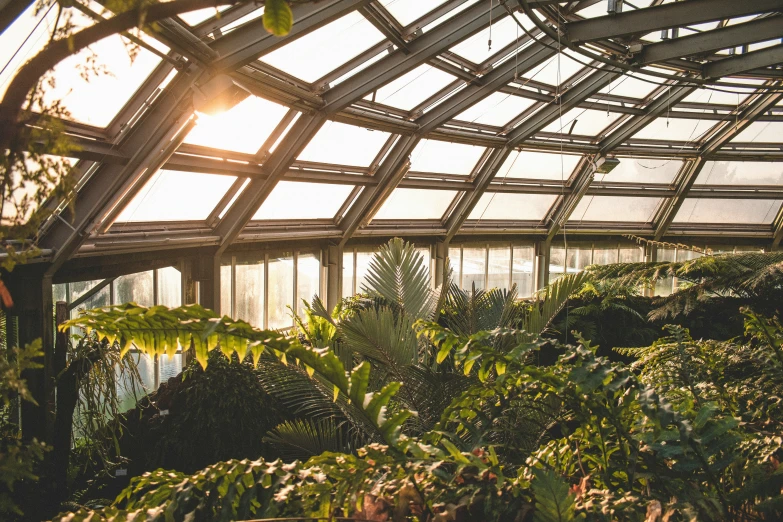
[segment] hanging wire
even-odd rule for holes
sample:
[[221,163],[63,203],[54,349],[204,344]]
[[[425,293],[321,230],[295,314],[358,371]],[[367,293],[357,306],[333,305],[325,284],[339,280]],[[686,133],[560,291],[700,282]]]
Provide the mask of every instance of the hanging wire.
[[492,45],[492,16],[493,0],[490,0],[489,13],[489,32],[488,47],[488,51],[491,51]]

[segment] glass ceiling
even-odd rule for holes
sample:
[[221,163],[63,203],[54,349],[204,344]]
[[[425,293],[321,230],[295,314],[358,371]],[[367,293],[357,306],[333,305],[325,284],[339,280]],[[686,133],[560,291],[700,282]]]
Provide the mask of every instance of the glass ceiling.
[[[251,94],[218,115],[194,112],[196,124],[182,144],[189,163],[162,168],[132,195],[112,231],[129,229],[137,222],[197,221],[230,219],[239,189],[253,190],[262,181],[273,185],[251,214],[257,228],[278,220],[321,220],[344,229],[345,207],[362,193],[376,215],[360,216],[362,224],[370,222],[439,220],[432,234],[440,234],[457,202],[465,199],[472,209],[463,219],[465,231],[482,221],[544,222],[566,200],[574,205],[567,223],[594,223],[598,229],[611,223],[653,224],[661,208],[681,202],[674,224],[719,226],[723,232],[750,225],[771,236],[783,197],[783,100],[761,106],[772,94],[757,96],[766,81],[779,81],[779,74],[739,71],[713,88],[700,88],[663,108],[659,102],[674,92],[658,74],[670,74],[674,83],[708,61],[730,56],[729,48],[710,54],[645,65],[572,98],[570,93],[604,64],[569,48],[530,68],[524,58],[543,43],[531,42],[523,29],[537,32],[535,23],[508,2],[513,18],[495,2],[428,0],[379,0],[362,9],[317,22],[301,17],[301,32],[228,73]],[[79,139],[96,140],[131,157],[134,151],[122,149],[124,135],[107,135],[134,126],[150,136],[143,114],[145,107],[166,103],[173,71],[161,85],[173,53],[156,35],[142,34],[144,47],[133,46],[124,36],[111,36],[59,64],[52,72],[54,87],[46,89],[45,103],[62,99],[71,120],[90,130]],[[17,70],[47,44],[57,18],[56,6],[35,16],[32,7],[0,35],[0,94],[4,93]],[[563,2],[538,8],[539,18],[558,13],[569,24],[606,15],[606,2]],[[242,24],[261,15],[263,7],[227,18],[222,29],[200,37],[207,46],[227,33],[243,33],[240,45],[254,45],[259,36]],[[601,154],[621,161],[609,174],[595,174],[593,183],[601,190],[571,201],[572,189]],[[300,118],[319,112],[327,119],[310,140],[292,149],[290,109]],[[687,183],[682,166],[701,155],[705,161],[684,201],[675,201],[678,183]],[[213,7],[180,15],[184,31],[210,19],[210,31],[222,23]],[[722,22],[684,23],[678,36],[716,30],[725,25],[746,23],[756,15],[738,17]],[[726,120],[737,127],[715,150],[703,154],[699,147]],[[632,38],[619,34],[612,45],[626,48],[631,40],[646,46],[662,40],[660,29]],[[618,129],[644,119],[635,132],[607,150],[604,146]],[[397,187],[405,160],[411,161],[406,180],[414,179],[424,188]],[[85,14],[66,8],[78,28],[95,23]],[[743,121],[738,115],[751,104],[757,121]],[[86,64],[111,73],[82,77]],[[492,158],[505,147],[512,149],[505,161],[491,164]],[[750,42],[749,52],[780,43],[776,41]],[[154,72],[158,89],[138,90]],[[522,141],[512,141],[520,125],[532,131]],[[624,11],[650,8],[648,1],[624,5]],[[473,178],[491,165],[490,184]],[[99,3],[81,1],[95,12],[108,17]],[[272,157],[260,150],[273,134]],[[591,44],[580,47],[582,52],[599,53],[601,48]],[[365,15],[370,7],[380,14],[372,24]],[[420,141],[407,149],[403,141],[414,134]],[[547,116],[563,100],[556,119]],[[763,196],[747,197],[753,190],[765,190]],[[421,120],[437,122],[422,131]],[[743,52],[739,46],[731,52],[736,60]],[[384,49],[353,60],[369,49]],[[476,23],[473,31],[457,30]],[[497,13],[490,24],[489,9]],[[404,225],[394,225],[404,235]]]

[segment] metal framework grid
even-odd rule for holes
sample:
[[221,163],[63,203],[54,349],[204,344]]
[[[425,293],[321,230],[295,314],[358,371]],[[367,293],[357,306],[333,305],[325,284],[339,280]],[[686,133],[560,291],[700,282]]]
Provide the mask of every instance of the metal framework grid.
[[[783,135],[779,143],[744,143],[731,141],[754,122],[783,122],[783,45],[769,45],[754,51],[747,46],[783,35],[783,0],[690,0],[672,3],[654,0],[645,7],[586,19],[580,14],[604,0],[556,2],[550,0],[446,1],[405,27],[378,0],[325,0],[294,5],[295,26],[289,36],[279,39],[265,32],[258,17],[222,33],[221,29],[259,8],[255,3],[238,5],[192,28],[179,19],[164,20],[155,36],[171,51],[106,129],[64,122],[78,147],[78,188],[74,215],[62,201],[46,202],[57,211],[39,232],[38,246],[50,254],[47,275],[52,277],[70,259],[118,253],[197,248],[218,260],[227,249],[258,242],[324,240],[340,249],[350,240],[397,235],[431,237],[446,246],[455,236],[519,235],[552,242],[584,196],[622,196],[660,198],[661,204],[647,223],[604,222],[568,224],[569,233],[606,235],[632,233],[657,238],[680,236],[753,238],[777,247],[783,237],[783,212],[769,225],[692,225],[672,222],[687,197],[730,199],[783,199],[783,186],[694,185],[706,161],[783,161]],[[256,154],[245,154],[182,143],[193,124],[194,92],[207,92],[227,77],[252,94],[288,107],[290,111]],[[115,219],[159,168],[237,176],[237,181],[204,222],[128,223],[112,228]],[[261,57],[356,10],[384,35],[385,39],[311,84],[260,61]],[[332,220],[251,221],[280,180],[356,186],[347,201]],[[327,120],[389,132],[391,136],[370,167],[359,168],[296,159]],[[440,220],[372,222],[373,216],[397,187],[456,191],[458,195]],[[410,155],[423,138],[486,147],[485,152],[469,176],[411,171]],[[374,92],[424,63],[453,75],[455,80],[408,112],[375,101]],[[683,166],[672,184],[595,182],[596,166],[613,156],[683,160]],[[497,173],[511,153],[520,150],[580,154],[583,158],[567,180],[498,179]],[[511,15],[520,18],[530,9],[545,25],[530,29],[482,63],[473,63],[450,50],[457,44]],[[468,219],[484,193],[547,194],[557,197],[543,220],[485,220],[474,224]],[[458,120],[454,117],[497,92],[529,99],[533,104],[503,127]],[[607,63],[596,61],[554,86],[524,76],[571,45],[605,56]],[[565,112],[575,108],[610,110],[620,117],[597,137],[543,130]],[[731,76],[739,82],[757,82],[757,90],[735,106],[684,101],[706,81]],[[663,115],[714,122],[698,141],[635,138],[636,134]],[[652,65],[669,75],[642,100],[604,91],[626,73]],[[641,38],[654,31],[663,31],[660,42]],[[175,69],[176,74],[163,90],[158,86]]]

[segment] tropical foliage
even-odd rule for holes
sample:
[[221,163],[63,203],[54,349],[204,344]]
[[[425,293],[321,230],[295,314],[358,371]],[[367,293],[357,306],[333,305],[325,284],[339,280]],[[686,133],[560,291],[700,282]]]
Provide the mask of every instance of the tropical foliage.
[[[318,299],[307,307],[295,338],[260,330],[195,307],[170,310],[129,305],[90,312],[69,325],[87,327],[153,353],[179,342],[209,355],[209,348],[252,358],[261,384],[283,404],[296,409],[300,416],[280,424],[265,437],[286,460],[236,460],[218,463],[192,475],[160,470],[135,478],[112,506],[95,512],[84,508],[62,520],[234,520],[243,518],[348,516],[372,520],[720,520],[733,519],[778,520],[783,513],[779,467],[781,435],[779,398],[783,381],[783,328],[778,321],[746,312],[747,338],[733,342],[693,341],[682,327],[671,327],[668,335],[648,348],[620,350],[637,361],[627,366],[596,355],[596,346],[578,336],[574,346],[541,337],[568,298],[587,281],[588,275],[564,277],[532,302],[520,305],[512,291],[462,291],[450,283],[434,290],[412,246],[396,239],[385,246],[375,258],[362,296],[343,303],[330,314]],[[541,363],[545,353],[560,353],[553,364]]]
[[649,287],[659,280],[669,277],[675,277],[681,282],[679,290],[664,298],[648,316],[654,320],[666,320],[689,314],[711,300],[722,299],[732,295],[746,305],[752,305],[757,311],[769,314],[774,314],[783,295],[783,288],[780,283],[783,272],[783,252],[753,253],[706,255],[692,260],[680,262],[626,263],[589,267],[588,272],[597,279],[617,285]]

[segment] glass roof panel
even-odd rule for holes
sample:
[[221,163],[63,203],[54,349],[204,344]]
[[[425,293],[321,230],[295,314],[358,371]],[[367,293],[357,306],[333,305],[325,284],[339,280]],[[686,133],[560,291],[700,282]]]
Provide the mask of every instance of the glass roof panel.
[[636,183],[669,183],[673,182],[682,166],[683,161],[677,160],[665,160],[633,158],[616,158],[620,160],[620,164],[616,167],[608,174],[600,175],[596,174],[596,180],[600,181]]
[[[59,63],[50,74],[55,82],[54,88],[47,88],[44,93],[44,102],[48,104],[60,100],[73,120],[100,127],[106,127],[160,62],[160,58],[150,51],[134,46],[132,51],[121,36],[115,35],[98,42]],[[58,8],[53,7],[34,16],[34,6],[30,6],[0,37],[0,95],[1,97],[20,67],[39,52],[48,42],[57,17]],[[93,21],[85,15],[73,10],[67,10],[72,13],[71,23],[78,29],[93,25]],[[142,37],[147,43],[164,52],[169,49],[151,38]],[[103,9],[96,5],[90,5],[95,10],[99,12]]]
[[414,150],[411,156],[411,171],[428,172],[463,175],[469,175],[484,152],[484,148],[479,146],[460,144],[436,140],[425,139],[420,142]]
[[225,6],[220,8],[216,7],[205,8],[180,14],[179,18],[191,26],[195,26],[203,22],[216,16],[220,11],[224,10],[229,6]]
[[365,18],[359,12],[353,12],[317,30],[293,41],[261,58],[264,62],[308,82],[314,82],[377,43],[384,40],[384,36]]
[[336,122],[329,120],[318,132],[297,158],[299,160],[368,167],[389,137],[389,133]]
[[783,122],[753,122],[744,130],[731,140],[732,142],[775,143],[783,143]]
[[751,224],[771,224],[780,208],[781,200],[752,200],[730,199],[710,199],[686,198],[673,222],[680,223]]
[[485,192],[467,219],[472,220],[542,220],[545,216],[558,196],[546,194],[529,194],[497,193]]
[[563,114],[561,119],[559,118],[545,127],[542,132],[558,133],[591,136],[599,136],[604,129],[605,129],[621,116],[616,113],[589,109],[575,108]]
[[610,221],[646,223],[652,221],[653,216],[661,201],[657,198],[602,196],[584,196],[570,217],[568,222],[591,221]]
[[722,87],[721,90],[705,89],[698,89],[689,95],[684,100],[685,102],[704,103],[731,105],[736,106],[746,99],[748,95],[752,93],[752,90],[732,87],[735,92],[726,92],[728,88]]
[[677,141],[694,142],[698,141],[704,134],[720,122],[712,120],[701,120],[674,118],[668,118],[668,123],[666,117],[659,117],[644,128],[635,134],[633,138],[638,139],[672,140]]
[[161,170],[153,176],[118,217],[117,222],[183,221],[202,220],[206,219],[236,179],[232,176]]
[[412,220],[423,219],[441,219],[456,195],[457,191],[449,191],[403,188],[396,188],[373,218],[373,220],[394,219],[408,219]]
[[[554,86],[558,85],[579,71],[585,66],[573,59],[565,52],[562,52],[559,56],[554,56],[543,63],[524,73],[520,72],[520,75],[529,80],[533,80]],[[520,80],[516,83],[523,85],[527,82]]]
[[732,162],[721,161],[717,162],[707,162],[694,184],[747,185],[777,185],[783,183],[783,164],[776,162]]
[[556,180],[568,180],[582,156],[563,154],[564,155],[527,151],[513,151],[498,172],[495,179],[500,180],[507,178],[522,178]]
[[533,100],[513,95],[496,92],[480,101],[480,102],[459,114],[454,118],[457,120],[490,125],[503,126],[531,106],[535,102]]
[[[378,89],[375,93],[374,100],[379,103],[405,110],[412,109],[454,81],[456,77],[426,64],[418,67]],[[372,100],[374,95],[369,94],[365,99]]]
[[401,25],[406,26],[418,19],[429,12],[443,4],[445,0],[381,0],[381,4],[390,12]]
[[[651,92],[658,87],[654,84],[643,80],[625,73],[621,78],[617,79],[607,86],[603,88],[600,92],[606,94],[612,94],[620,96],[625,96],[640,99],[646,98]],[[642,75],[638,75],[646,79],[650,79],[653,81],[660,82],[660,78],[656,79]]]
[[[517,25],[516,21],[510,16],[506,16],[501,20],[493,23],[478,33],[452,47],[451,51],[477,64],[483,63],[504,47],[518,39],[524,38],[525,34]],[[535,25],[525,16],[519,16],[519,20],[528,29],[532,29]]]
[[198,113],[197,124],[185,139],[185,143],[251,154],[256,154],[269,136],[288,111],[286,107],[277,104],[254,96],[250,96],[229,110],[219,114],[213,115]]
[[252,220],[310,219],[333,219],[353,189],[353,185],[336,185],[300,182],[280,181],[271,192],[254,216]]

